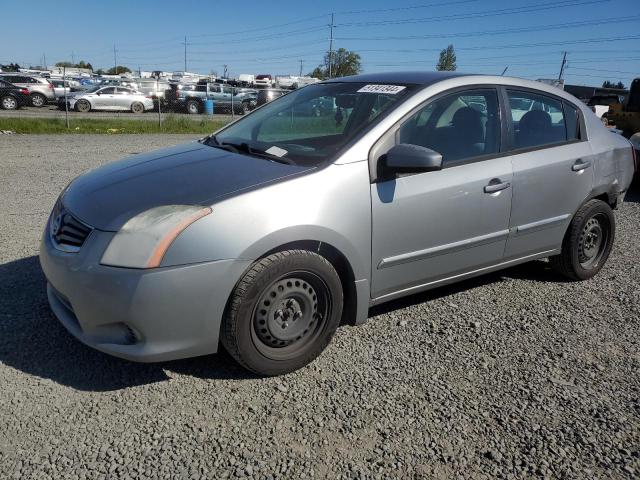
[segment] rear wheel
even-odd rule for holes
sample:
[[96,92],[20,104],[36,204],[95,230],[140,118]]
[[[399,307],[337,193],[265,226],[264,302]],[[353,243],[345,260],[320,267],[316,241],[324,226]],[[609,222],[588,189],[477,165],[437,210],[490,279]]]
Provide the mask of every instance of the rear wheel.
[[39,93],[34,93],[32,94],[31,95],[31,102],[34,107],[42,107],[46,105],[47,99],[45,96]]
[[0,101],[0,106],[5,110],[14,110],[18,108],[18,103],[16,99],[12,96],[4,96]]
[[199,114],[200,112],[200,103],[194,100],[191,100],[187,102],[186,107],[188,113],[191,114]]
[[249,102],[245,101],[241,103],[241,112],[244,116],[244,114],[248,114],[250,111],[250,106]]
[[608,259],[612,248],[615,235],[615,220],[613,212],[609,205],[603,201],[594,199],[584,204],[578,211],[574,217],[565,236],[560,254],[549,259],[553,269],[559,273],[573,280],[586,280],[597,274]]
[[75,110],[79,112],[84,113],[89,112],[91,109],[91,104],[86,100],[79,100],[75,105]]
[[144,112],[144,105],[140,102],[133,102],[131,106],[131,112],[135,114],[145,113]]
[[228,352],[245,368],[262,375],[278,375],[294,371],[313,361],[329,343],[340,322],[343,304],[343,296],[340,278],[331,264],[323,257],[313,252],[302,250],[291,250],[273,254],[255,263],[238,284],[233,293],[223,321],[221,340]]

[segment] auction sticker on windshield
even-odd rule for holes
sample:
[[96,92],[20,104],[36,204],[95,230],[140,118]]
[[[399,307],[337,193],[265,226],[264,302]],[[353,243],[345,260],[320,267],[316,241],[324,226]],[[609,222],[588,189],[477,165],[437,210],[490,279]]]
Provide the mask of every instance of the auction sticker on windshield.
[[391,85],[382,85],[372,84],[370,85],[366,85],[358,90],[357,93],[375,93],[390,94],[394,95],[398,93],[406,88],[405,86]]
[[276,146],[273,146],[268,149],[265,152],[269,154],[274,155],[278,157],[282,157],[288,153],[288,151],[283,149]]

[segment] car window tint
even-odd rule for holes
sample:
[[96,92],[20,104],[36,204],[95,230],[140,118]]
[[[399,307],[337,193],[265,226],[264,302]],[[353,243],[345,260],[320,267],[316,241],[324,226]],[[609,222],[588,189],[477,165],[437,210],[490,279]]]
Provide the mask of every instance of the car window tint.
[[564,112],[566,128],[566,136],[569,141],[573,140],[580,139],[579,125],[578,118],[578,112],[575,107],[568,103],[564,103]]
[[115,90],[115,87],[108,87],[101,89],[99,92],[102,94],[114,94]]
[[558,100],[547,96],[533,93],[508,90],[510,113],[513,127],[515,148],[527,148],[562,142],[567,140],[562,103]]
[[436,151],[442,155],[444,167],[448,163],[499,152],[500,126],[497,91],[491,89],[481,89],[447,95],[430,103],[411,117],[401,126],[399,134],[400,142],[422,146]]

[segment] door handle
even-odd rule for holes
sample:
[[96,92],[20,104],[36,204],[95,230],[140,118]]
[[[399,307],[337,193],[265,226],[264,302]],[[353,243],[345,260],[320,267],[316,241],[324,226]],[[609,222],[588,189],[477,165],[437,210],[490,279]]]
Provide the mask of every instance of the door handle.
[[489,194],[498,192],[506,189],[510,187],[512,185],[508,182],[502,182],[498,179],[493,179],[489,184],[484,187],[484,192]]
[[591,166],[591,161],[585,161],[578,159],[572,166],[572,171],[577,172],[582,171]]

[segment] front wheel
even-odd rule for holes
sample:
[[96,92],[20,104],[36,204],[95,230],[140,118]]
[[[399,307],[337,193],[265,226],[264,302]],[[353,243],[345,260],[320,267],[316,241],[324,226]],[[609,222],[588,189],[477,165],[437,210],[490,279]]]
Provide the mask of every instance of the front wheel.
[[273,254],[255,263],[238,284],[233,293],[222,324],[221,341],[228,352],[244,367],[258,374],[270,376],[283,374],[297,370],[314,360],[328,345],[340,322],[343,305],[343,295],[341,281],[334,267],[322,256],[306,250],[290,250]]
[[75,109],[77,112],[86,113],[90,111],[91,109],[91,104],[86,100],[79,100],[75,105]]
[[131,112],[135,114],[145,113],[144,112],[144,105],[140,102],[133,102],[131,106]]
[[607,261],[612,248],[615,235],[615,218],[611,207],[603,201],[594,199],[587,202],[580,208],[574,217],[565,236],[560,254],[549,258],[552,269],[573,280],[586,280],[596,275]]

